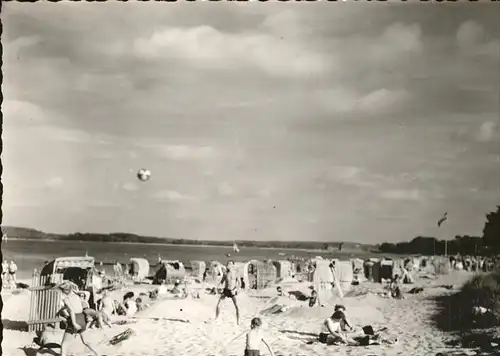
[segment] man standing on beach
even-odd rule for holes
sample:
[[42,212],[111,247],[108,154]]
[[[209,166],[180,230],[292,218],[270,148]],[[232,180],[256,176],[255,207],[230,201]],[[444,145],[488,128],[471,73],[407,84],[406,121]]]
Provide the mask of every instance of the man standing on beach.
[[6,286],[7,284],[7,274],[9,266],[9,264],[5,259],[2,263],[2,288]]
[[9,278],[9,284],[14,288],[16,288],[17,282],[16,275],[18,268],[16,264],[13,260],[11,260],[8,268]]
[[220,305],[223,300],[227,298],[231,298],[235,307],[236,311],[237,324],[239,325],[240,317],[239,313],[239,309],[237,301],[236,296],[239,290],[240,285],[240,281],[234,267],[235,267],[234,261],[230,260],[227,264],[227,271],[218,285],[224,283],[224,288],[222,294],[221,294],[216,307],[216,315],[215,320],[217,320],[219,316],[220,312]]

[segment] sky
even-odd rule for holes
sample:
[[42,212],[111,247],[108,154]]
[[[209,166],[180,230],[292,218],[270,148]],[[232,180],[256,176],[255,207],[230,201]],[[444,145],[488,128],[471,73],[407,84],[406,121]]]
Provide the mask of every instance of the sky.
[[[27,4],[10,2],[3,5],[3,154],[3,225],[23,226],[50,232],[128,232],[151,236],[212,240],[284,240],[347,241],[370,243],[406,241],[420,235],[450,238],[458,234],[481,235],[486,215],[500,204],[500,38],[499,7],[494,4],[463,4],[299,3],[34,3]],[[153,172],[149,182],[140,182],[135,174],[142,167]],[[438,230],[437,221],[446,210],[450,219]]]

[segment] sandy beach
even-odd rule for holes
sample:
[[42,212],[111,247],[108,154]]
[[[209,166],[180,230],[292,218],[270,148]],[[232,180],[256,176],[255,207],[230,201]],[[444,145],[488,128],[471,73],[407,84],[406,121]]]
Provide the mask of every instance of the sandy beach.
[[[439,276],[434,279],[419,278],[415,284],[403,286],[405,292],[417,286],[423,287],[424,291],[418,295],[406,294],[403,300],[390,299],[377,294],[384,291],[382,285],[368,282],[354,287],[350,293],[341,300],[330,301],[344,304],[347,308],[348,316],[357,328],[370,324],[375,329],[387,326],[389,336],[399,339],[395,345],[349,346],[327,346],[314,342],[322,321],[332,313],[333,307],[321,307],[309,308],[306,303],[284,297],[276,297],[275,286],[264,290],[244,292],[239,296],[242,319],[241,325],[237,327],[232,303],[228,301],[223,302],[220,320],[213,321],[217,296],[202,294],[200,299],[158,300],[126,325],[115,325],[110,329],[91,329],[88,336],[101,354],[134,356],[143,355],[242,355],[244,348],[244,333],[248,330],[250,319],[276,303],[290,306],[286,311],[276,314],[262,316],[267,337],[277,355],[311,355],[328,354],[360,356],[372,355],[431,355],[447,350],[444,343],[450,336],[434,328],[430,321],[436,306],[430,297],[452,292],[460,287],[472,275],[468,272],[454,271],[447,275]],[[2,294],[4,305],[2,319],[4,326],[3,353],[10,356],[35,354],[32,342],[33,334],[17,330],[23,321],[28,320],[29,290],[20,290],[16,295],[6,289]],[[301,291],[308,295],[308,283],[304,282],[280,283],[285,291]],[[113,346],[109,344],[109,339],[129,328],[133,330],[132,337]],[[155,286],[135,285],[116,292],[119,296],[130,290],[137,292],[151,290]],[[79,340],[75,339],[72,346],[72,355],[85,355],[85,349]],[[454,290],[444,289],[441,285],[454,285]],[[262,354],[267,355],[267,351],[263,347]],[[178,319],[190,321],[184,323]]]

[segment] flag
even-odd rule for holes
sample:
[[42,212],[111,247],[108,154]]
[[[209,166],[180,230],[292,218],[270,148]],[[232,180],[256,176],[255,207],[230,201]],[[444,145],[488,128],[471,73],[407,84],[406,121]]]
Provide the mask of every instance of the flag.
[[445,212],[443,216],[438,222],[438,226],[439,228],[442,224],[443,223],[447,220],[447,212]]

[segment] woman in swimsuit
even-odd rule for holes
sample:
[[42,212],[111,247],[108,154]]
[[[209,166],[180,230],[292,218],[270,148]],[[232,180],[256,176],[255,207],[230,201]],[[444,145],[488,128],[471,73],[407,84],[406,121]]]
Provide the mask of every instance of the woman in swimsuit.
[[325,320],[322,326],[319,336],[319,342],[326,344],[331,344],[339,342],[346,343],[348,342],[347,336],[345,334],[342,330],[341,322],[345,318],[344,313],[340,310],[336,310],[332,316]]
[[86,325],[86,318],[83,312],[83,307],[81,299],[74,291],[75,286],[70,282],[64,282],[55,288],[59,289],[62,292],[63,296],[62,300],[63,306],[58,313],[60,315],[66,317],[66,329],[61,344],[61,356],[66,356],[68,352],[68,347],[69,335],[79,335],[83,344],[96,356],[99,356],[85,337]]

